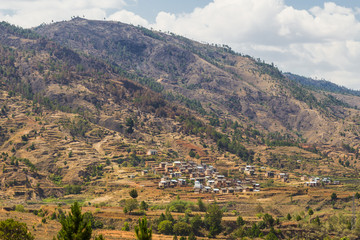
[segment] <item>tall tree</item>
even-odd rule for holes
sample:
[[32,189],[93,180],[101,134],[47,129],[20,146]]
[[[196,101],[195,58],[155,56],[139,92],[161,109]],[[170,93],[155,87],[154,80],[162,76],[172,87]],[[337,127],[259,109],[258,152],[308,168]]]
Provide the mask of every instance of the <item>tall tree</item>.
[[199,211],[204,212],[206,212],[206,206],[200,197],[199,199],[198,197],[197,205],[198,203]]
[[219,207],[216,203],[215,203],[208,206],[207,213],[206,213],[204,221],[207,229],[209,230],[209,235],[212,237],[214,237],[222,231],[221,223],[223,214]]
[[68,215],[68,216],[62,218],[60,221],[62,228],[58,233],[57,238],[59,240],[90,240],[92,232],[91,223],[92,222],[87,219],[83,217],[85,216],[81,213],[81,208],[78,203],[79,202],[75,202],[71,207],[71,211]]
[[13,219],[6,219],[8,220],[0,221],[0,239],[5,240],[32,240],[34,239],[33,235],[29,232],[26,224],[16,221]]
[[129,195],[134,199],[138,197],[138,193],[136,189],[133,189],[129,191]]
[[148,228],[147,225],[147,220],[145,216],[143,219],[139,218],[139,225],[137,226],[135,226],[135,232],[137,239],[138,240],[151,240],[152,238],[152,228]]

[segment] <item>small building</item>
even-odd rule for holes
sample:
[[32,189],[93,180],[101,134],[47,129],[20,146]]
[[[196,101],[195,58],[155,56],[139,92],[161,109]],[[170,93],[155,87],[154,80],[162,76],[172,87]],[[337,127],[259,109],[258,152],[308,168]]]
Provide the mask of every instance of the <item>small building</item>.
[[279,173],[278,176],[279,179],[283,179],[284,178],[288,179],[288,173]]
[[243,191],[243,187],[239,186],[237,186],[234,188],[234,192],[237,193],[241,193]]
[[186,180],[184,179],[178,179],[178,185],[181,186],[186,186]]
[[165,168],[165,172],[170,173],[168,172],[173,172],[174,171],[174,167],[171,165],[166,165]]
[[227,189],[227,193],[229,194],[233,194],[234,192],[234,188],[230,187]]
[[331,184],[331,179],[329,178],[323,178],[321,181],[325,184]]
[[211,187],[215,186],[215,181],[213,180],[208,180],[207,182],[207,186],[211,186]]
[[159,165],[160,168],[165,168],[165,167],[167,164],[167,162],[163,162],[159,163]]
[[153,149],[151,149],[147,151],[147,155],[157,155],[158,151]]
[[227,189],[225,188],[221,188],[220,191],[221,194],[227,194]]
[[269,178],[273,178],[275,176],[274,172],[270,171],[268,171],[265,173],[265,177]]
[[202,189],[203,187],[203,186],[199,181],[195,181],[194,188],[195,189]]
[[303,175],[302,177],[301,175],[301,180],[304,181],[308,180],[308,176],[307,175]]
[[221,191],[217,188],[214,188],[213,191],[213,193],[217,194]]
[[315,187],[320,186],[320,182],[316,181],[309,181],[311,182],[307,182],[303,185],[310,187]]
[[148,170],[143,170],[141,173],[143,176],[148,174]]
[[173,167],[180,167],[182,165],[180,161],[174,161],[173,163]]
[[255,174],[255,168],[256,167],[252,166],[249,165],[245,167],[244,172],[245,174],[250,176]]
[[196,170],[200,173],[206,172],[205,171],[205,170],[203,166],[200,165],[196,167]]

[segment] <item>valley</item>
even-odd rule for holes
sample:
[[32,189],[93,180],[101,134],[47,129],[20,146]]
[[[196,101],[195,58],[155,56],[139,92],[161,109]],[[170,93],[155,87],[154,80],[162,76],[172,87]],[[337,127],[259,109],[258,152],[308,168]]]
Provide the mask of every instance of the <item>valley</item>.
[[[81,203],[83,213],[91,211],[94,234],[103,235],[107,239],[135,239],[134,230],[139,218],[146,216],[154,234],[153,239],[173,239],[174,234],[187,235],[193,234],[199,239],[266,238],[274,235],[278,239],[357,239],[360,227],[356,210],[359,206],[359,163],[360,127],[359,96],[350,90],[324,87],[296,81],[289,74],[284,74],[271,64],[232,51],[229,47],[199,43],[171,33],[163,33],[117,22],[93,21],[79,18],[69,21],[56,23],[25,30],[3,22],[0,26],[0,167],[0,220],[12,218],[25,223],[36,239],[52,239],[61,228],[60,219],[75,201]],[[212,210],[222,217],[219,229],[211,228],[209,217]],[[135,198],[128,193],[135,189],[137,193]]]

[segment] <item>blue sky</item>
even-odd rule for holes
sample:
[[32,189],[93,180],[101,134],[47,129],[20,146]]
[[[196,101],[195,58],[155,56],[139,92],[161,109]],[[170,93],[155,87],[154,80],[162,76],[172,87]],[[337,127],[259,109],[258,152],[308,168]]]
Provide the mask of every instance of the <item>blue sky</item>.
[[334,0],[330,1],[318,0],[172,0],[50,0],[0,0],[0,19],[27,28],[54,21],[70,20],[72,16],[84,16],[89,19],[119,21],[163,31],[168,31],[202,42],[221,44],[227,44],[236,51],[262,59],[269,63],[273,62],[280,70],[320,79],[325,79],[344,86],[355,89],[360,89],[360,69],[357,65],[360,61],[360,0]]
[[[211,0],[154,0],[139,0],[135,2],[128,2],[128,6],[124,8],[139,15],[146,19],[150,22],[153,22],[160,11],[170,12],[179,14],[193,12],[194,8],[198,7],[202,8],[209,4]],[[322,0],[285,0],[284,3],[297,9],[309,9],[315,6],[323,6],[326,1]],[[332,0],[331,2],[337,3],[339,5],[347,7],[360,7],[360,3],[357,3],[357,0]]]

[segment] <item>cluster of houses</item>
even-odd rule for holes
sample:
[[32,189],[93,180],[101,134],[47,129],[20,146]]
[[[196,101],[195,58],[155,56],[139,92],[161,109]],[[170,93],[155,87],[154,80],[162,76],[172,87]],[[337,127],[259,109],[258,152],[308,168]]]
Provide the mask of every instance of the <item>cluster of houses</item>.
[[[281,173],[283,172],[276,174],[275,172],[271,171],[266,171],[265,173],[265,177],[268,178],[275,178],[279,179],[283,182],[288,182],[289,178],[289,174],[287,173]],[[255,166],[247,165],[247,166],[238,168],[240,169],[238,170],[243,173],[249,176],[251,176],[255,175],[255,170],[256,170]],[[262,167],[261,169],[265,170],[267,168]]]
[[205,164],[198,164],[192,161],[185,162],[175,161],[171,163],[165,161],[151,167],[153,173],[163,175],[160,182],[158,184],[159,188],[168,188],[172,187],[193,185],[194,192],[199,193],[211,193],[230,194],[244,192],[260,191],[260,185],[254,181],[249,179],[240,180],[228,179],[223,175],[219,174],[213,166]]
[[311,187],[316,187],[324,185],[330,185],[330,184],[334,185],[338,185],[341,183],[338,181],[333,181],[328,177],[323,178],[317,177],[309,177],[305,175],[301,177],[302,182],[303,181],[307,181],[304,184],[304,186]]

